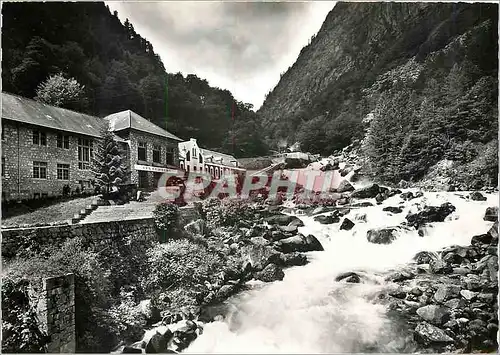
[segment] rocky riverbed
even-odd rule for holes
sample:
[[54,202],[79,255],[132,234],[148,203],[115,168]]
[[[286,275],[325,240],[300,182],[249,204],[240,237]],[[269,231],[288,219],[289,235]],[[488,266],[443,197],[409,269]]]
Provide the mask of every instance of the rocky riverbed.
[[222,276],[220,281],[206,286],[200,297],[199,305],[191,311],[172,315],[153,326],[139,342],[119,348],[120,352],[354,352],[454,352],[493,351],[497,346],[498,239],[497,224],[497,192],[423,192],[416,189],[395,189],[372,184],[358,188],[345,181],[334,204],[313,206],[290,201],[272,200],[250,204],[231,226],[208,227],[206,218],[192,223],[185,228],[193,235],[202,235],[210,243],[216,243],[226,257],[240,260],[239,268]]

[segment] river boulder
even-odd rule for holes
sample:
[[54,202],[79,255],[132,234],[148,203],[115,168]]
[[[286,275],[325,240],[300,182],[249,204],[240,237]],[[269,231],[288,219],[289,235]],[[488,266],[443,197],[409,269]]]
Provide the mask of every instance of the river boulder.
[[470,199],[474,201],[486,201],[487,199],[486,197],[482,195],[479,191],[473,191],[469,196]]
[[351,194],[351,197],[356,198],[375,198],[379,193],[383,193],[389,190],[388,188],[382,187],[381,187],[377,184],[372,184],[365,187],[354,190]]
[[424,306],[417,309],[416,312],[421,318],[430,323],[437,325],[441,325],[447,322],[450,318],[450,311],[446,307],[432,304],[430,305]]
[[496,206],[492,207],[488,207],[485,212],[485,214],[483,218],[486,221],[490,221],[494,222],[498,220],[498,207]]
[[418,324],[415,330],[414,337],[417,342],[424,345],[428,346],[433,344],[437,344],[442,345],[454,342],[454,339],[449,336],[441,329],[433,325],[426,322],[421,322],[423,323]]
[[402,213],[403,209],[401,207],[393,206],[383,207],[383,211],[389,212],[395,214],[397,214]]
[[248,261],[251,265],[253,270],[261,271],[269,263],[271,258],[279,252],[268,246],[260,244],[246,244],[241,249],[241,253],[243,260]]
[[298,218],[299,217],[294,216],[278,214],[279,215],[274,215],[266,218],[265,221],[269,224],[273,225],[274,224],[284,226],[286,226],[293,222],[299,224],[303,222]]
[[337,282],[344,281],[342,282],[353,283],[359,283],[361,282],[361,278],[357,273],[353,272],[346,272],[340,274],[335,277],[335,281]]
[[167,348],[168,343],[170,342],[173,337],[173,334],[168,327],[164,326],[159,326],[156,331],[150,338],[146,340],[145,351],[147,353],[164,353]]
[[356,224],[349,219],[345,217],[339,229],[342,230],[351,230],[355,225]]
[[413,226],[416,229],[422,225],[432,222],[443,222],[447,216],[454,212],[457,209],[451,203],[447,202],[439,206],[425,206],[423,210],[417,213],[409,213],[406,217],[409,226]]
[[367,240],[372,243],[379,244],[389,244],[393,242],[397,237],[397,228],[395,227],[383,227],[385,228],[381,228],[371,229],[367,231]]
[[411,191],[407,191],[409,192],[405,192],[400,194],[400,198],[406,201],[408,201],[414,198],[415,198],[415,197]]
[[275,244],[277,249],[284,253],[300,252],[319,251],[323,251],[324,249],[320,242],[312,235],[305,236],[301,234],[297,234],[296,236],[284,239],[276,243]]
[[287,253],[289,254],[282,253],[278,253],[274,255],[269,259],[271,263],[275,264],[282,267],[285,267],[300,266],[304,265],[308,263],[307,257],[305,255],[298,252],[294,252],[292,253]]
[[345,180],[342,180],[337,188],[337,192],[341,193],[346,192],[354,191],[355,189],[351,183],[347,180],[343,179]]
[[314,217],[314,221],[318,222],[322,224],[330,224],[337,223],[340,221],[340,217],[332,213],[333,214],[325,215],[321,215]]
[[437,259],[438,257],[439,256],[435,253],[426,251],[420,251],[422,252],[418,252],[413,258],[413,259],[418,265],[423,264],[430,264],[431,261]]
[[285,276],[283,271],[278,265],[270,263],[263,270],[255,275],[255,279],[265,282],[270,282],[279,281],[283,280],[284,276]]

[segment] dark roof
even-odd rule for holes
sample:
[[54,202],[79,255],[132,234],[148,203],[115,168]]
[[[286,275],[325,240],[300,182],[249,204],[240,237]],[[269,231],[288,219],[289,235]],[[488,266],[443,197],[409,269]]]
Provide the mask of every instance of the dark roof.
[[109,115],[104,118],[109,121],[109,126],[112,131],[118,131],[129,128],[172,139],[180,141],[183,140],[149,121],[143,117],[134,112],[130,110],[127,110]]
[[39,126],[96,137],[100,137],[100,130],[104,122],[101,118],[96,117],[66,109],[48,105],[34,100],[2,92],[2,118]]

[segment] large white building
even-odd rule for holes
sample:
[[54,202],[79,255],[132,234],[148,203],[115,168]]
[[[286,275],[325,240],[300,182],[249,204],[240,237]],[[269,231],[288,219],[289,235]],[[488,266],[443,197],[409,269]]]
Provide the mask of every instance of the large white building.
[[218,179],[225,175],[232,174],[241,174],[246,170],[240,167],[237,159],[230,155],[217,152],[202,148],[199,147],[196,139],[192,138],[188,141],[178,143],[179,157],[179,162],[180,168],[188,172],[198,172],[207,173],[211,175],[213,179]]

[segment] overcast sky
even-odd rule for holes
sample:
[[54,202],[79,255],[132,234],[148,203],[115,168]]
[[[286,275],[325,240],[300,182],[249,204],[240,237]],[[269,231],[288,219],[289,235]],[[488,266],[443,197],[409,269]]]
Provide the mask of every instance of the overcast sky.
[[146,2],[106,2],[112,11],[116,10],[122,22],[128,17],[137,33],[151,42],[156,53],[160,55],[167,71],[172,73],[181,72],[185,75],[191,73],[209,81],[210,85],[230,90],[237,100],[253,104],[255,109],[259,108],[264,100],[264,96],[278,83],[281,73],[294,63],[300,51],[308,42],[312,35],[317,33],[327,15],[336,3],[331,1],[303,2],[220,2],[182,1]]

